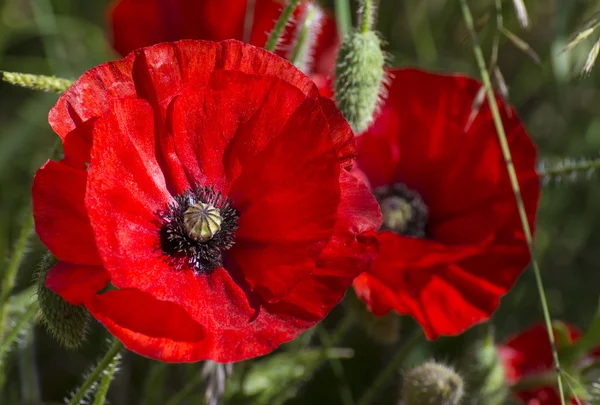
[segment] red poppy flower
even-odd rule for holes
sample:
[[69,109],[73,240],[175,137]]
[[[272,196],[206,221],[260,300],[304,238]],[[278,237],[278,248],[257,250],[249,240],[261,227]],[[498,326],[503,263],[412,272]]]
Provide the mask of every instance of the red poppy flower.
[[[470,124],[473,102],[482,84],[466,77],[439,75],[412,69],[389,72],[393,75],[388,98],[375,122],[357,141],[358,165],[381,205],[384,221],[379,234],[380,252],[368,272],[355,280],[353,287],[377,317],[392,310],[413,316],[422,326],[428,338],[459,334],[474,324],[488,319],[498,306],[500,297],[508,291],[530,260],[516,205],[490,111],[486,103]],[[536,149],[513,111],[508,116],[505,105],[499,100],[501,112],[530,225],[533,229],[539,194],[539,180],[535,170]]]
[[[250,11],[252,22],[250,32],[245,33],[246,17],[248,4],[246,0],[119,0],[114,3],[109,12],[112,30],[114,49],[123,56],[135,49],[166,41],[174,41],[184,39],[202,39],[216,41],[231,39],[243,40],[259,47],[263,47],[285,4],[278,0],[254,0],[254,9]],[[334,67],[337,50],[340,44],[334,19],[318,8],[321,15],[320,32],[315,43],[314,56],[314,69],[316,73],[331,74]],[[276,52],[283,57],[289,56],[292,39],[298,27],[297,21],[304,21],[305,14],[309,7],[319,7],[310,1],[303,1],[297,8],[294,14],[294,22],[288,26],[282,38],[280,49]]]
[[[499,351],[505,370],[505,374],[508,381],[513,384],[517,383],[523,379],[535,375],[541,375],[545,373],[553,373],[555,369],[552,351],[545,324],[538,324],[511,338],[499,347]],[[516,396],[527,405],[561,405],[560,397],[554,384],[544,387],[537,387],[532,389],[515,392]],[[572,325],[566,325],[569,333],[570,343],[577,341],[581,335],[580,331]],[[590,358],[582,360],[585,362],[590,359],[600,357],[600,348],[590,353]],[[577,404],[577,400],[572,397],[571,404]]]
[[[373,232],[382,224],[379,209],[367,186],[349,173],[355,151],[351,130],[331,100],[321,98],[311,80],[286,61],[269,52],[232,40],[218,43],[203,41],[181,41],[137,50],[121,61],[103,64],[85,73],[59,100],[49,116],[50,124],[62,139],[65,156],[60,162],[48,161],[35,175],[33,190],[34,215],[38,236],[60,261],[50,272],[45,285],[73,304],[82,304],[130,349],[145,356],[166,361],[195,361],[204,359],[231,362],[265,354],[318,322],[337,304],[354,277],[366,269],[377,247]],[[104,289],[109,280],[115,288]]]

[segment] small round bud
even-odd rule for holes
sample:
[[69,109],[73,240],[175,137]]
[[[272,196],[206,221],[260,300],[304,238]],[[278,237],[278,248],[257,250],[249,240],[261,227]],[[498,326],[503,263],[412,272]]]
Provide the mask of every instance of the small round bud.
[[385,88],[385,74],[384,69],[386,58],[381,48],[381,41],[375,32],[371,31],[362,32],[354,31],[346,35],[342,45],[339,50],[336,64],[335,95],[338,107],[356,134],[362,133],[373,121],[380,104],[382,94]]
[[39,304],[41,322],[53,336],[57,340],[63,345],[70,349],[78,348],[85,340],[89,326],[90,316],[87,310],[82,306],[73,305],[67,302],[61,297],[46,287],[45,282],[47,274],[51,267],[55,264],[55,260],[49,252],[43,258],[35,275],[37,299]]
[[189,207],[184,213],[184,224],[189,236],[201,242],[205,242],[213,238],[216,233],[220,231],[222,222],[222,218],[218,209],[209,204],[199,202],[189,206]]
[[463,380],[451,367],[431,361],[424,364],[413,369],[404,376],[403,387],[403,401],[405,405],[459,405],[464,393]]

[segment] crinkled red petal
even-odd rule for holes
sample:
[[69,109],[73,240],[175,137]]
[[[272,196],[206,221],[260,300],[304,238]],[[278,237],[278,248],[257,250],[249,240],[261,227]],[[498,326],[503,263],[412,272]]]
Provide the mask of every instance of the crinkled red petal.
[[36,232],[42,241],[55,256],[64,261],[84,265],[98,265],[102,264],[96,248],[95,239],[83,201],[86,189],[87,175],[85,169],[76,169],[62,162],[48,161],[36,173],[32,189],[33,211]]
[[105,287],[110,280],[109,275],[102,266],[87,266],[60,261],[52,267],[46,277],[46,287],[59,295],[68,302],[74,305],[81,305]]

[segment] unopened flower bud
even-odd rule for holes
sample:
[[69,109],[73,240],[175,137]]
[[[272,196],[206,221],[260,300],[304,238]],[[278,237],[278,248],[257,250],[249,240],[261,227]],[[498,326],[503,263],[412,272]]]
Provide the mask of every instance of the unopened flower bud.
[[472,342],[462,356],[460,369],[465,378],[469,397],[472,405],[501,405],[505,403],[509,390],[505,375],[505,371],[499,356],[498,351],[493,338],[493,334],[489,333],[488,335]]
[[429,361],[424,364],[413,369],[404,376],[403,387],[403,399],[404,405],[459,405],[464,393],[463,380],[457,372],[449,366],[437,363],[433,361]]
[[43,257],[35,277],[36,285],[36,290],[40,311],[42,324],[46,327],[53,337],[66,347],[70,349],[74,349],[80,346],[85,340],[89,326],[89,322],[90,316],[87,310],[82,306],[73,305],[67,302],[61,297],[46,287],[45,282],[47,273],[56,262],[52,255],[49,253]]
[[338,107],[356,134],[362,133],[373,121],[379,107],[385,88],[385,74],[384,67],[386,58],[381,48],[381,40],[374,31],[351,31],[344,39],[343,43],[339,50],[336,64],[335,97]]

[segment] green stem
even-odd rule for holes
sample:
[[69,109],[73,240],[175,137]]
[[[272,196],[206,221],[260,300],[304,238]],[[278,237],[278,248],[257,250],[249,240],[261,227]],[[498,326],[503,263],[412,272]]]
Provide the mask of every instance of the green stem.
[[375,0],[361,0],[361,4],[360,11],[361,9],[360,30],[363,33],[365,33],[372,30],[373,25],[375,21],[376,5],[374,4]]
[[17,339],[21,333],[24,328],[33,320],[38,310],[38,304],[36,300],[28,306],[26,311],[18,320],[14,326],[6,335],[2,340],[0,344],[0,362],[4,356],[10,349],[12,345]]
[[350,32],[352,27],[352,23],[350,7],[349,0],[335,0],[335,11],[336,21],[338,28],[338,32],[341,39],[342,39]]
[[207,374],[211,371],[207,368],[214,367],[218,367],[221,365],[215,364],[211,365],[205,362],[203,368],[201,372],[197,372],[195,378],[191,379],[181,390],[167,402],[167,405],[177,405],[180,403],[189,395],[206,379],[209,378]]
[[[342,363],[339,358],[329,358],[329,362],[332,369],[337,380],[338,384],[338,388],[341,400],[344,405],[354,405],[355,403],[354,399],[351,392],[348,382],[346,381],[344,369]],[[319,328],[317,332],[321,341],[322,341],[325,347],[332,347],[332,338],[329,334],[325,328]]]
[[3,81],[13,85],[26,88],[37,91],[61,93],[67,90],[72,85],[73,81],[67,79],[51,76],[27,74],[25,73],[0,71]]
[[289,0],[289,1],[276,23],[275,26],[271,32],[267,42],[264,48],[269,51],[273,52],[285,28],[293,14],[294,11],[299,4],[300,0]]
[[97,390],[93,404],[96,405],[104,405],[106,401],[106,397],[112,381],[118,369],[119,364],[121,357],[118,353],[112,360],[103,374],[103,376]]
[[399,349],[393,358],[385,368],[380,373],[373,383],[369,387],[357,403],[359,405],[367,405],[371,404],[380,390],[398,370],[416,344],[421,341],[422,333],[418,328]]
[[600,159],[596,159],[587,161],[583,161],[575,163],[571,163],[567,165],[563,164],[558,165],[554,167],[544,168],[538,170],[539,176],[555,177],[573,174],[576,173],[587,172],[591,170],[595,170],[600,168]]
[[565,405],[564,390],[560,370],[561,370],[549,311],[541,274],[538,263],[535,257],[534,243],[521,193],[515,168],[512,162],[512,158],[499,110],[491,83],[482,51],[474,27],[472,15],[466,0],[459,0],[460,2],[465,22],[472,38],[475,57],[484,83],[487,98],[494,121],[498,137],[503,154],[513,191],[518,207],[521,223],[525,236],[530,254],[538,292],[540,297],[543,313],[549,339],[552,349],[552,353],[557,373],[557,381],[559,393],[561,400],[561,405]]
[[289,61],[300,70],[306,73],[308,73],[311,56],[310,53],[315,44],[313,43],[316,39],[316,35],[311,35],[310,31],[314,29],[314,26],[317,15],[317,11],[316,7],[309,6],[302,26],[297,35],[295,45],[292,51],[292,54]]
[[92,386],[109,367],[115,358],[124,347],[121,341],[115,338],[107,353],[98,364],[71,398],[67,405],[79,405]]
[[6,320],[9,309],[9,299],[13,290],[16,280],[17,273],[26,251],[27,244],[32,233],[34,225],[33,217],[28,208],[27,210],[28,214],[19,235],[10,260],[8,265],[4,273],[2,281],[2,288],[0,291],[0,338],[2,338],[6,329]]

